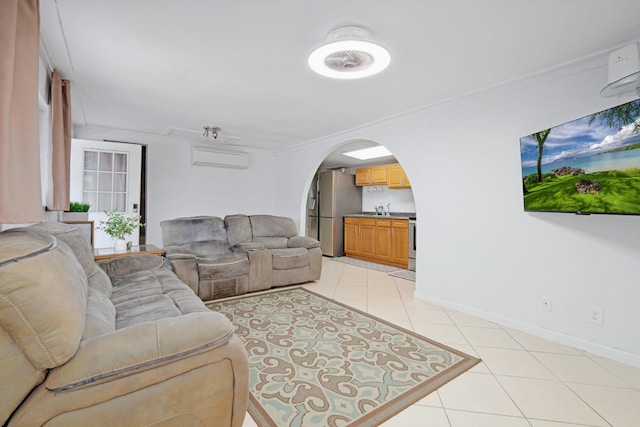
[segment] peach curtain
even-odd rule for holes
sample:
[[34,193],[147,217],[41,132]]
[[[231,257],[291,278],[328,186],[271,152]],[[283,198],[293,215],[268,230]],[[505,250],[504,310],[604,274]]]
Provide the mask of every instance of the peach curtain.
[[52,167],[53,189],[52,205],[48,206],[49,210],[68,210],[69,206],[70,174],[71,127],[70,94],[70,81],[62,79],[62,75],[55,69],[52,74],[51,89],[52,131]]
[[0,202],[0,224],[41,222],[43,214],[40,175],[38,85],[39,59],[39,0],[0,0]]

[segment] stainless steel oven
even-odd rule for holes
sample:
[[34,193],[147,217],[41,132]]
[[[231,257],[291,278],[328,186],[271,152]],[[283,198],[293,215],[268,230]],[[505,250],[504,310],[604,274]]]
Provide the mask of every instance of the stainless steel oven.
[[409,238],[408,245],[409,243],[408,254],[408,269],[412,271],[416,271],[416,217],[410,217],[409,222]]

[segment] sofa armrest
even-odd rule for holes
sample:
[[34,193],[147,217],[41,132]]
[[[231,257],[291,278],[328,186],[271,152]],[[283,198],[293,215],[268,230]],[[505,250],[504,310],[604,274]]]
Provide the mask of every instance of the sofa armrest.
[[321,246],[318,240],[309,237],[303,236],[294,236],[289,238],[287,247],[292,248],[305,248],[309,249]]
[[100,260],[96,262],[107,274],[112,281],[119,278],[138,271],[155,269],[163,266],[164,261],[162,257],[158,255],[144,254],[139,255],[125,256]]
[[243,253],[248,257],[249,263],[249,292],[255,292],[272,288],[272,254],[271,249],[266,249],[263,243],[257,242],[246,242],[237,244],[232,247],[233,253]]
[[224,315],[213,312],[198,312],[181,316],[165,318],[121,329],[111,333],[82,341],[76,355],[65,364],[50,371],[45,383],[47,390],[58,392],[70,390],[84,386],[111,381],[170,363],[174,360],[221,346],[228,342],[233,335],[233,326]]
[[196,256],[194,253],[186,249],[181,246],[168,246],[163,248],[165,252],[165,256],[170,260],[179,259],[194,259],[195,261]]
[[199,278],[197,262],[197,255],[181,246],[167,246],[163,248],[165,252],[165,256],[167,260],[167,264],[180,280],[187,284],[192,289],[196,295],[199,295]]

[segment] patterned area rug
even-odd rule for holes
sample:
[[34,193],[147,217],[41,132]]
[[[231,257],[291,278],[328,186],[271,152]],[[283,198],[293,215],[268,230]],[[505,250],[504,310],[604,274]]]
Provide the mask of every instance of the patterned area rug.
[[475,365],[480,360],[302,288],[297,287],[263,293],[242,296],[206,304],[210,309],[226,314],[236,326],[236,332],[245,344],[249,357],[249,375],[250,393],[249,412],[259,426],[376,426]]

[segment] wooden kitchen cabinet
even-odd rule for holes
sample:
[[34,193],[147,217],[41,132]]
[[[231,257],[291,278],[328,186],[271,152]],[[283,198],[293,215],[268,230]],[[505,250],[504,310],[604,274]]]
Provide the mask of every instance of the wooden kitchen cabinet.
[[404,170],[399,163],[387,165],[387,184],[390,189],[395,189],[410,188],[411,186],[410,182]]
[[368,218],[359,218],[359,234],[360,232],[359,241],[359,255],[365,257],[375,257],[376,253],[376,220]]
[[382,165],[380,166],[376,166],[364,168],[356,168],[356,186],[377,185],[387,185],[387,165]]
[[357,168],[355,178],[356,186],[362,186],[369,185],[370,175],[370,169],[372,168]]
[[376,220],[376,254],[375,252],[376,259],[383,261],[387,261],[391,260],[392,254],[392,236],[391,221],[388,219],[383,219],[379,220]]
[[408,265],[408,250],[409,228],[408,220],[403,219],[358,217],[344,217],[344,246],[345,254],[351,257],[395,266],[406,269]]
[[344,249],[347,256],[371,258],[376,256],[376,220],[371,218],[363,218],[345,217],[344,222]]
[[410,182],[404,170],[398,162],[394,164],[384,165],[356,169],[356,186],[381,185],[386,185],[391,189],[402,189],[411,188]]
[[359,254],[359,229],[358,218],[348,217],[344,217],[344,250],[347,255],[355,255]]
[[391,239],[392,243],[391,258],[391,262],[403,265],[407,268],[408,264],[408,255],[409,233],[409,224],[408,220],[391,220],[391,232],[392,236]]

